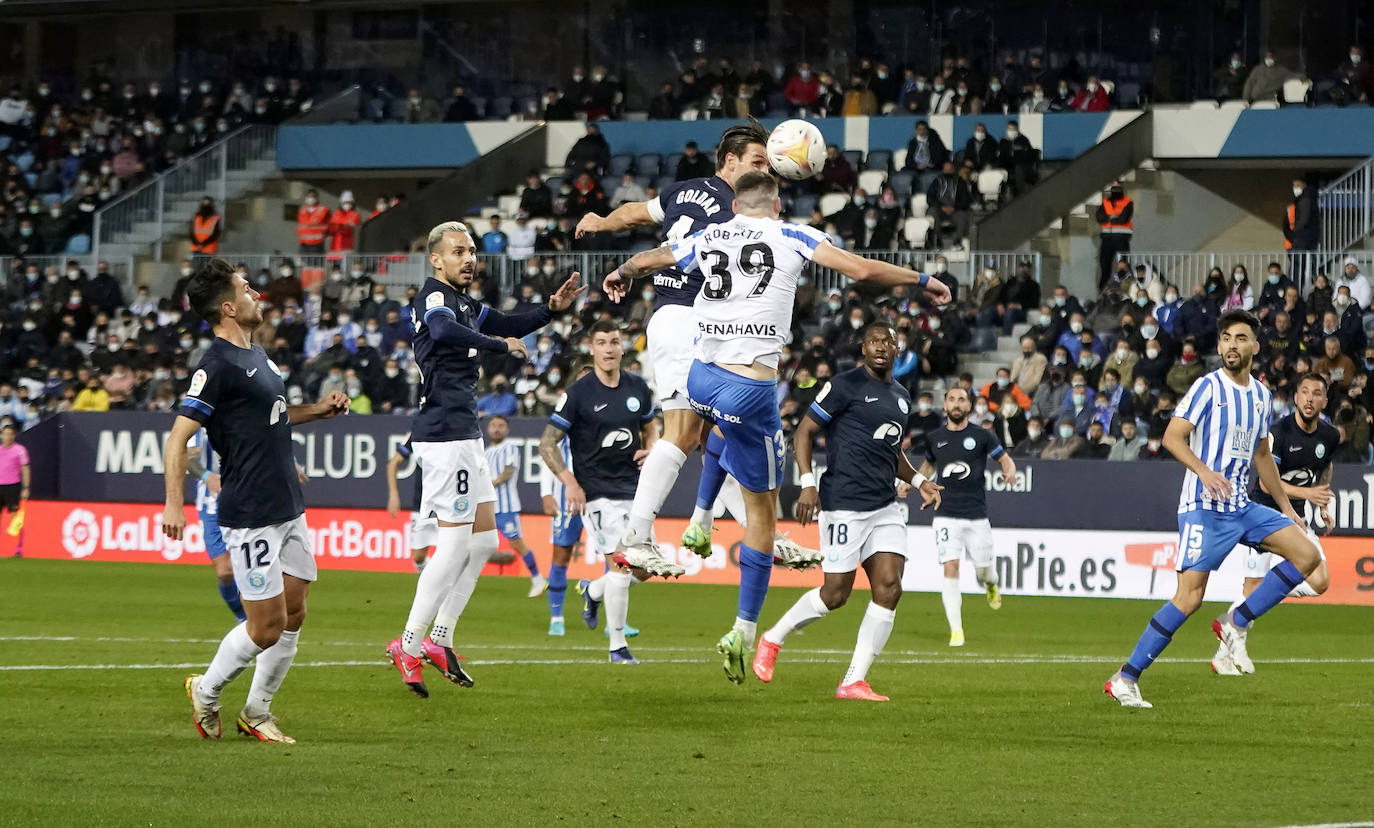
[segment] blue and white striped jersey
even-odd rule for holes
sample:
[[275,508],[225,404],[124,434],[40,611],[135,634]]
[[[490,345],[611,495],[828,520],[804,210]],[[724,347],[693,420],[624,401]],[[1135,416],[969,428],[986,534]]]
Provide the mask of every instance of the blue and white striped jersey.
[[[559,514],[567,514],[567,504],[564,484],[552,472],[547,466],[541,464],[540,489],[541,498],[545,496],[553,496]],[[559,443],[559,447],[565,466],[572,471],[572,459],[570,443],[566,433]]]
[[1197,380],[1177,406],[1173,416],[1186,419],[1195,426],[1190,438],[1190,448],[1208,468],[1225,475],[1232,485],[1233,495],[1224,501],[1215,500],[1202,486],[1197,475],[1190,471],[1185,474],[1178,510],[1180,514],[1197,509],[1221,512],[1236,512],[1249,503],[1250,471],[1255,450],[1261,441],[1268,438],[1272,421],[1272,394],[1259,380],[1252,377],[1246,386],[1238,385],[1226,375],[1224,369],[1218,369]]
[[496,495],[495,510],[497,514],[517,513],[521,511],[521,505],[517,488],[520,468],[523,458],[519,445],[508,439],[501,443],[488,447],[485,451],[485,456],[493,482],[509,467],[515,467],[515,472],[505,483],[495,486]]
[[[219,474],[220,470],[220,464],[218,455],[211,446],[206,429],[202,428],[196,431],[187,443],[188,449],[200,451],[200,461],[204,468],[213,473]],[[204,480],[197,481],[196,496],[196,506],[198,513],[213,515],[217,513],[217,506],[218,496],[210,492]]]

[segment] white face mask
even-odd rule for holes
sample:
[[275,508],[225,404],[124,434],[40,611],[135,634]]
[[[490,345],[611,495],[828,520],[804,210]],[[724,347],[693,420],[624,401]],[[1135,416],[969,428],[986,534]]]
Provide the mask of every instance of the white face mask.
[[932,407],[931,403],[923,401],[917,403],[917,408],[920,413],[925,414],[929,413]]
[[1304,191],[1303,189],[1298,187],[1293,187],[1292,191],[1295,198],[1301,197],[1301,196]]
[[863,325],[863,319],[859,318],[851,318],[850,321],[851,328],[855,330],[860,329]]
[[1070,323],[1070,329],[1073,333],[1077,334],[1082,332],[1083,328],[1083,322],[1075,321]]
[[982,141],[986,139],[986,132],[982,130],[975,130],[974,136],[977,141]]
[[1352,64],[1357,65],[1361,62],[1362,56],[1358,53],[1351,53],[1349,57]]
[[1137,396],[1143,396],[1147,394],[1148,390],[1148,386],[1144,384],[1136,384],[1134,387],[1134,391]]
[[190,276],[194,270],[191,267],[183,267],[179,270],[182,276]]
[[1157,326],[1151,325],[1146,325],[1141,327],[1141,333],[1147,340],[1152,339],[1157,335],[1158,331]]
[[1028,439],[1034,441],[1040,439],[1042,432],[1039,428],[1032,428],[1027,428],[1027,435]]
[[1275,60],[1271,57],[1266,57],[1263,62],[1266,67],[1271,67],[1275,65]]
[[938,331],[941,326],[941,320],[938,318],[931,318],[929,322],[929,326],[932,331]]
[[1146,350],[1147,358],[1152,360],[1158,358],[1159,354],[1159,350],[1154,348],[1150,348]]
[[1089,82],[1086,86],[1088,93],[1095,93],[1098,88],[1098,84],[1095,82]]
[[1063,425],[1059,427],[1059,434],[1061,438],[1066,439],[1072,438],[1074,434],[1074,430],[1072,426],[1068,425]]
[[1166,303],[1172,304],[1178,300],[1178,294],[1173,292],[1165,293],[1165,297]]
[[1006,138],[1009,140],[1015,140],[1019,135],[1019,131],[1010,129],[1006,131]]

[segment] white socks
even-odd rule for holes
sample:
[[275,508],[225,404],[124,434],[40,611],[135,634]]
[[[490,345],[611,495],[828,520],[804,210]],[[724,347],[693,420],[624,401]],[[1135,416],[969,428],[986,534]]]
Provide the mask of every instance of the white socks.
[[757,622],[747,620],[737,617],[732,628],[738,630],[743,634],[745,649],[751,649],[755,646],[757,631]]
[[747,517],[745,503],[740,485],[733,476],[727,475],[718,496],[718,501],[722,503],[730,514],[741,527],[747,528]]
[[454,628],[471,597],[482,570],[500,544],[495,530],[471,533],[466,565],[437,611],[430,638],[439,646],[451,648]]
[[628,571],[612,570],[597,581],[606,581],[603,587],[607,629],[609,633],[609,650],[613,651],[627,646],[625,627],[628,611],[629,591],[632,584],[632,576]]
[[591,581],[588,587],[587,594],[593,601],[603,602],[605,599],[607,584],[607,579],[612,572],[608,571],[601,576]]
[[960,590],[960,582],[958,577],[947,577],[943,579],[942,594],[942,601],[947,619],[951,632],[962,631],[962,619],[961,615],[962,597]]
[[[403,652],[412,657],[419,657],[422,652],[422,642],[442,603],[463,573],[469,557],[469,546],[472,536],[471,523],[457,526],[438,526],[435,551],[418,579],[415,598],[401,638]],[[451,628],[446,631],[435,629],[435,634],[451,636]]]
[[714,508],[704,508],[700,506],[696,506],[693,511],[691,522],[701,525],[708,532],[712,529],[714,518]]
[[775,625],[764,633],[763,637],[771,643],[781,645],[789,634],[829,614],[830,610],[821,599],[819,586],[807,592],[797,600]]
[[257,662],[245,710],[251,718],[259,718],[268,714],[271,701],[278,690],[291,666],[297,651],[299,631],[284,630],[276,644],[257,655]]
[[651,540],[653,522],[672,488],[686,459],[686,455],[669,440],[661,439],[655,442],[642,467],[623,543],[629,545]]
[[212,661],[205,672],[199,686],[202,702],[214,709],[218,709],[219,697],[223,687],[243,672],[257,655],[265,651],[253,641],[246,630],[246,623],[238,623],[223,639]]
[[865,679],[867,671],[876,657],[882,652],[894,626],[895,610],[886,609],[870,601],[859,629],[855,651],[842,685],[848,685]]
[[985,587],[989,584],[997,585],[999,583],[996,569],[993,565],[988,567],[977,567],[975,571],[978,584]]

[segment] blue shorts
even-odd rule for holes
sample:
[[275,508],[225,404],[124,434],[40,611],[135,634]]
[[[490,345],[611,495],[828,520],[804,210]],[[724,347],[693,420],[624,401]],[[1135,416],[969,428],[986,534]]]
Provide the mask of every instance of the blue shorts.
[[498,513],[494,516],[497,529],[502,536],[508,540],[513,540],[521,538],[521,525],[519,513]]
[[580,540],[582,532],[582,519],[580,515],[561,513],[554,517],[551,523],[551,542],[553,546],[572,547]]
[[776,382],[748,379],[714,365],[694,361],[689,373],[687,387],[689,401],[698,414],[720,428],[726,443],[721,455],[721,466],[746,489],[753,492],[769,492],[778,488],[782,481],[786,449],[776,394]]
[[216,513],[207,514],[198,512],[201,521],[206,551],[210,559],[213,560],[226,553],[227,549],[218,522]]
[[1215,571],[1238,544],[1257,548],[1269,535],[1296,524],[1275,509],[1252,502],[1234,512],[1219,512],[1202,509],[1196,509],[1178,515],[1179,537],[1176,567],[1177,571]]

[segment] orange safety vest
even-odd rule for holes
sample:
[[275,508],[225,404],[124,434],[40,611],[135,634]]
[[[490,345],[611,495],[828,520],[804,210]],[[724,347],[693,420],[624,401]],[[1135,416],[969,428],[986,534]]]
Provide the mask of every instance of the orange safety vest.
[[1133,228],[1133,222],[1120,220],[1126,209],[1132,202],[1129,197],[1123,196],[1120,200],[1113,202],[1109,199],[1103,199],[1102,206],[1108,217],[1101,225],[1103,232],[1131,232]]
[[301,206],[298,211],[297,224],[298,242],[303,245],[316,245],[323,244],[328,227],[329,209],[323,205],[318,204],[314,207]]
[[[1287,208],[1287,228],[1290,232],[1295,229],[1296,209],[1296,204],[1290,204]],[[1290,238],[1285,238],[1284,247],[1285,250],[1292,250],[1292,242]]]
[[193,220],[193,229],[191,249],[193,253],[210,255],[217,253],[218,245],[218,240],[211,241],[220,220],[220,215],[213,215],[206,217],[197,214]]
[[349,211],[336,210],[331,217],[329,225],[329,251],[334,252],[351,251],[355,245],[356,232],[362,221],[360,213],[354,209]]

